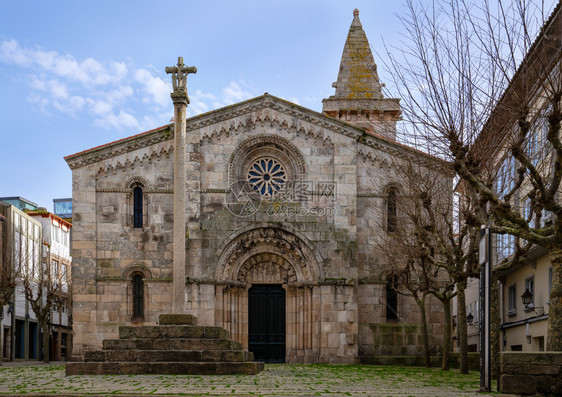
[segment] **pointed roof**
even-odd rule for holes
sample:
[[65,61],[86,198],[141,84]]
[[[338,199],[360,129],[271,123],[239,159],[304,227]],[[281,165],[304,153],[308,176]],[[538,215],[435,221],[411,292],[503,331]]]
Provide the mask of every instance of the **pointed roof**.
[[346,40],[343,52],[337,82],[332,84],[336,89],[334,98],[357,99],[374,99],[383,98],[380,81],[377,72],[377,67],[374,60],[368,40],[359,18],[359,10],[355,9],[353,12],[354,17]]

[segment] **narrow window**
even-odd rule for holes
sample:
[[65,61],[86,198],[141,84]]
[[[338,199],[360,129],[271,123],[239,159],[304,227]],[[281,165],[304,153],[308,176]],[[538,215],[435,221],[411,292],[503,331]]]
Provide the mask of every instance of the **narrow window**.
[[396,189],[390,189],[387,194],[386,203],[386,228],[387,232],[395,232],[397,225],[397,218],[396,195]]
[[525,281],[525,289],[529,291],[531,294],[531,302],[527,305],[526,309],[531,311],[534,307],[535,302],[534,301],[534,276],[531,277],[527,278]]
[[516,285],[514,284],[508,287],[508,315],[511,316],[516,314],[516,303],[517,299],[516,290]]
[[133,289],[133,318],[144,318],[144,283],[142,275],[138,274],[134,274],[132,281],[133,286],[132,291]]
[[143,228],[143,194],[141,186],[136,186],[133,190],[133,206],[134,224],[134,228]]
[[386,287],[386,320],[398,320],[398,302],[397,283],[397,279],[394,277],[392,277],[387,280]]

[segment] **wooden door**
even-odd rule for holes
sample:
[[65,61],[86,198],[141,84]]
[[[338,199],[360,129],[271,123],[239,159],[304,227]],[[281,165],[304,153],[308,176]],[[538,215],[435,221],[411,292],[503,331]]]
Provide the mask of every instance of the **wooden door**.
[[257,361],[272,362],[285,362],[285,291],[281,285],[274,285],[265,284],[261,285],[253,285],[249,290],[249,350],[254,353],[254,359]]

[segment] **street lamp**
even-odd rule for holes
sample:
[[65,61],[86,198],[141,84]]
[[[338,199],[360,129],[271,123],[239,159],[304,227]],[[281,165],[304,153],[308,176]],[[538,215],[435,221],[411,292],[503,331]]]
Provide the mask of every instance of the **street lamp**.
[[533,294],[531,294],[531,293],[528,288],[527,288],[523,294],[521,296],[522,302],[525,307],[526,309],[531,302],[532,302]]
[[470,312],[467,316],[467,323],[468,325],[472,325],[474,318],[473,314],[471,313]]
[[[533,300],[533,294],[529,291],[528,287],[523,294],[521,296],[522,302],[525,308],[525,310],[529,310],[532,311],[537,314],[544,314],[544,307],[540,306],[541,307],[535,306],[529,306],[532,304]],[[539,310],[543,313],[539,313],[535,310]]]

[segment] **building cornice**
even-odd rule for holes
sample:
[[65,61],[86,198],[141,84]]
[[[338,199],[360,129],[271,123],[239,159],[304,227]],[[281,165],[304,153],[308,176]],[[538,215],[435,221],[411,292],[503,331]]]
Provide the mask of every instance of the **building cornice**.
[[63,157],[71,169],[79,168],[89,164],[95,163],[112,157],[156,144],[171,139],[173,130],[171,129],[172,124],[164,126],[113,142],[90,149],[71,155]]
[[[423,156],[432,157],[409,147],[368,132],[363,129],[323,114],[268,94],[193,117],[187,120],[186,125],[187,132],[200,130],[210,126],[217,125],[216,129],[208,131],[201,135],[201,139],[208,139],[228,133],[241,127],[250,127],[267,122],[277,122],[287,124],[287,128],[295,129],[298,134],[311,135],[315,138],[330,139],[313,127],[319,127],[343,135],[360,142],[366,146],[394,154],[401,150],[406,149]],[[64,157],[71,169],[75,169],[139,149],[147,147],[173,139],[173,123],[155,129]],[[264,109],[270,109],[289,116],[286,120],[280,120],[269,112],[258,112]],[[228,125],[229,120],[233,120],[232,124]]]

